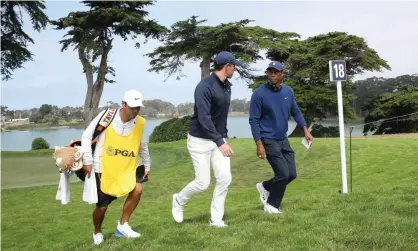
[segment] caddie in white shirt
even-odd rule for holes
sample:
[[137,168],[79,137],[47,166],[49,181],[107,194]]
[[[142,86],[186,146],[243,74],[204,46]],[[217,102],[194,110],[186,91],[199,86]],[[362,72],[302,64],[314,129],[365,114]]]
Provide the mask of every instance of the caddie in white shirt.
[[94,230],[93,237],[93,243],[98,244],[103,243],[102,225],[108,206],[116,198],[128,195],[123,206],[122,215],[120,219],[117,223],[115,234],[119,237],[137,238],[141,235],[132,229],[128,223],[129,219],[139,202],[143,189],[142,182],[146,181],[149,176],[150,168],[150,158],[147,143],[142,141],[143,130],[145,125],[145,119],[138,115],[141,107],[143,107],[143,97],[141,93],[135,90],[128,90],[125,93],[122,103],[122,107],[117,110],[113,120],[104,132],[98,136],[94,153],[92,153],[92,145],[93,135],[95,128],[105,111],[97,115],[84,132],[81,140],[83,156],[83,168],[87,176],[94,174],[96,179],[98,199],[93,215]]

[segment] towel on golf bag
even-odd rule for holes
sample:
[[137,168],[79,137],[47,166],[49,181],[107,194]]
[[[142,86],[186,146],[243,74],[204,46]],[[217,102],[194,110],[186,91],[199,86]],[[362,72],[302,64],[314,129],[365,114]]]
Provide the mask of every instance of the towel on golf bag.
[[70,179],[70,174],[67,172],[61,172],[60,175],[60,181],[58,187],[58,189],[56,195],[56,200],[60,200],[61,202],[61,204],[65,205],[69,203],[70,199],[70,182],[69,177]]
[[[70,201],[70,180],[71,172],[61,172],[60,175],[60,180],[56,196],[56,200],[60,200],[61,204],[65,205],[69,203]],[[84,184],[83,197],[83,201],[88,203],[89,204],[94,204],[98,202],[97,189],[96,182],[94,173],[93,171],[89,178],[87,175]]]
[[[83,166],[82,158],[83,154],[80,152],[81,146],[73,146],[59,147],[55,146],[55,151],[53,155],[56,165],[59,169],[60,175],[60,180],[56,197],[56,199],[61,201],[62,204],[68,204],[70,200],[70,176],[76,172],[81,170]],[[82,200],[90,204],[97,203],[98,200],[97,195],[97,190],[95,176],[93,171],[90,178],[86,178],[84,184],[83,196]],[[74,141],[72,140],[70,144]]]
[[94,171],[92,171],[89,178],[86,174],[84,185],[83,196],[83,201],[89,203],[89,204],[93,204],[97,203],[98,199],[97,191],[96,180]]

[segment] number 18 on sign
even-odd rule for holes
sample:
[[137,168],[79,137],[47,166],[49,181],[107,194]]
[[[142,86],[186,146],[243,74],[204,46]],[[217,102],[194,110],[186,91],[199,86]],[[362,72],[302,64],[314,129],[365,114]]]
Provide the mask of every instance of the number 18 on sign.
[[342,91],[341,81],[347,81],[346,68],[346,64],[345,60],[330,60],[329,63],[330,80],[337,83],[337,94],[338,108],[339,122],[340,144],[341,163],[342,175],[342,194],[347,194],[347,182],[346,161],[345,140],[343,108]]

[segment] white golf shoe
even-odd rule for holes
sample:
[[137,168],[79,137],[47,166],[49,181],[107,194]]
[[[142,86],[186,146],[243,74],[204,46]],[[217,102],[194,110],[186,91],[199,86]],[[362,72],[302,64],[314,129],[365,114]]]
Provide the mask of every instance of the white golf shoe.
[[282,211],[279,209],[267,203],[266,203],[264,207],[264,212],[268,214],[282,214]]
[[211,227],[222,228],[229,226],[227,224],[226,225],[224,221],[212,222],[214,221],[210,220],[210,225]]
[[134,231],[129,225],[128,222],[123,223],[125,224],[120,224],[120,221],[118,221],[117,224],[117,228],[115,232],[115,235],[118,237],[135,238],[140,237],[140,235],[139,233]]
[[93,232],[93,242],[95,245],[99,245],[104,241],[104,237],[102,233],[100,233],[94,234]]
[[260,200],[263,205],[265,205],[267,202],[268,197],[270,193],[265,189],[262,183],[257,183],[256,185],[256,189],[257,189],[260,195]]
[[177,197],[178,199],[178,195],[177,193],[173,195],[172,200],[172,215],[174,219],[177,223],[182,223],[183,221],[183,215],[184,205],[182,205],[178,202]]

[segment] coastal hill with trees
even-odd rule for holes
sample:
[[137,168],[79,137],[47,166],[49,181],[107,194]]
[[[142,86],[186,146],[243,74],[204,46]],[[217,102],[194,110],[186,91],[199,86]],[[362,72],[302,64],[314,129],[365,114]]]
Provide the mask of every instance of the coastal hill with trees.
[[[382,112],[376,104],[376,100],[380,99],[384,95],[390,95],[394,96],[392,113],[400,111],[395,105],[398,100],[405,99],[405,95],[402,95],[406,87],[409,92],[416,93],[418,86],[418,74],[412,75],[405,75],[394,78],[370,78],[354,82],[352,87],[351,94],[355,97],[348,105],[354,112],[356,118],[366,118],[370,113],[374,114]],[[2,118],[2,128],[7,130],[14,129],[25,129],[56,126],[69,126],[82,127],[84,124],[84,113],[83,106],[75,107],[58,107],[51,104],[43,104],[41,107],[24,110],[11,110],[6,106],[1,106]],[[158,99],[144,101],[145,106],[141,111],[141,115],[148,118],[174,118],[192,115],[194,103],[188,102],[175,105],[169,102]],[[249,106],[249,100],[245,99],[232,99],[230,107],[230,116],[248,116]],[[119,107],[119,103],[109,101],[99,107],[100,111],[109,107]],[[414,99],[412,95],[409,101],[411,105],[418,102],[418,98]],[[411,112],[412,110],[418,111],[418,105],[409,108]],[[326,116],[334,116],[330,111]],[[406,112],[409,107],[402,107]],[[304,98],[297,96],[298,101]]]
[[[23,110],[11,110],[6,106],[1,106],[2,118],[2,127],[6,129],[25,129],[56,126],[84,126],[84,113],[83,106],[75,107],[65,106],[67,107],[60,107],[50,104],[43,104],[42,107]],[[148,118],[170,118],[181,117],[192,114],[194,103],[188,102],[177,105],[177,106],[169,102],[157,99],[143,101],[145,106],[141,111],[141,115]],[[244,115],[248,114],[249,105],[249,101],[245,99],[235,99],[231,101],[230,112],[230,116],[239,115]],[[109,107],[117,108],[121,104],[109,101],[104,105],[99,107],[99,112]]]

